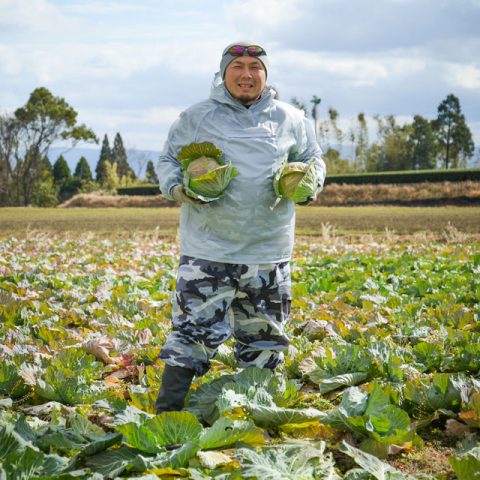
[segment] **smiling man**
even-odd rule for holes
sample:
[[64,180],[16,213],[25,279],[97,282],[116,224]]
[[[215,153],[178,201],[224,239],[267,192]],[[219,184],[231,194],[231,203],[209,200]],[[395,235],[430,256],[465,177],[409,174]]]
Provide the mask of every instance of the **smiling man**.
[[[235,42],[224,49],[210,98],[187,109],[172,126],[158,166],[161,191],[165,197],[180,203],[180,258],[172,309],[173,328],[159,355],[166,363],[156,404],[157,412],[181,410],[193,377],[207,372],[219,346],[233,336],[235,340],[234,352],[240,368],[254,366],[273,370],[282,360],[290,342],[284,330],[289,315],[291,298],[290,261],[294,242],[295,204],[287,198],[277,199],[273,186],[274,175],[288,162],[303,162],[315,165],[319,192],[325,179],[325,167],[312,125],[302,111],[275,99],[275,91],[266,85],[268,66],[266,49],[252,42]],[[209,141],[222,150],[225,160],[230,161],[238,172],[220,198],[206,204],[188,196],[183,188],[183,175],[177,158],[182,146]]]

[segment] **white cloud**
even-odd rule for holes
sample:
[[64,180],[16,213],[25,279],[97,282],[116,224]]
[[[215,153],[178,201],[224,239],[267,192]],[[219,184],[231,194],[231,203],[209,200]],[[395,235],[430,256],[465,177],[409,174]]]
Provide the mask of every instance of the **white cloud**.
[[51,3],[45,0],[0,0],[0,26],[16,31],[18,28],[35,32],[45,32],[58,31],[64,28],[70,29],[73,19],[66,16],[55,6]]
[[4,76],[16,77],[21,74],[25,75],[41,83],[51,83],[58,84],[66,81],[89,82],[87,83],[109,81],[117,85],[120,79],[126,79],[137,73],[144,72],[157,67],[161,67],[177,74],[200,75],[212,75],[217,67],[217,59],[211,56],[200,62],[202,46],[207,50],[213,47],[205,44],[199,41],[196,52],[186,45],[127,45],[118,43],[102,44],[61,44],[53,46],[42,45],[33,49],[25,46],[8,47],[0,45],[0,71]]
[[142,11],[148,11],[148,9],[143,5],[136,2],[128,3],[121,3],[117,1],[98,1],[79,1],[69,2],[63,7],[65,11],[79,15],[87,16],[92,15],[104,15],[121,14]]
[[102,138],[106,132],[112,139],[117,132],[121,132],[125,142],[131,148],[161,150],[166,137],[166,133],[171,125],[178,117],[182,109],[177,107],[154,107],[145,109],[137,108],[122,108],[120,107],[116,109],[108,108],[90,108],[82,109],[80,121],[85,123],[90,127]]
[[388,79],[389,76],[403,76],[421,71],[425,68],[425,61],[420,59],[404,58],[396,58],[392,56],[381,57],[377,56],[370,57],[366,56],[333,55],[325,52],[320,53],[300,51],[284,51],[275,54],[275,63],[279,64],[281,69],[297,69],[320,75],[326,73],[337,79],[346,81],[356,86],[369,85],[375,85],[378,81]]
[[20,74],[22,70],[22,64],[20,60],[17,55],[14,47],[10,47],[6,45],[0,45],[0,73],[4,75],[16,76]]
[[480,68],[473,64],[454,64],[448,63],[445,67],[446,72],[445,77],[448,83],[449,83],[453,86],[470,90],[480,90]]
[[143,121],[149,124],[161,124],[169,126],[177,119],[180,114],[182,109],[174,107],[157,107],[146,110],[143,117]]
[[244,1],[239,1],[229,2],[226,10],[226,14],[230,21],[235,24],[243,30],[253,29],[254,31],[273,30],[281,29],[288,26],[294,21],[301,17],[302,13],[307,5],[312,2],[309,0],[262,0],[261,2],[257,0],[248,0]]

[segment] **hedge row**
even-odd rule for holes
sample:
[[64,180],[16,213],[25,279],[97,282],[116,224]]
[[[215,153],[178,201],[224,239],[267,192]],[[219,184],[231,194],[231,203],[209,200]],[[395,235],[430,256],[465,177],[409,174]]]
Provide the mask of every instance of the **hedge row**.
[[127,187],[117,189],[117,193],[120,195],[128,195],[135,196],[140,195],[145,196],[158,195],[160,194],[159,185],[157,184],[151,185],[146,185]]
[[452,169],[450,170],[430,170],[385,172],[363,173],[344,175],[335,175],[327,176],[325,184],[401,184],[430,182],[442,182],[447,181],[451,182],[470,181],[480,181],[480,169]]
[[[468,181],[480,181],[480,168],[478,169],[462,169],[440,170],[405,171],[387,172],[363,173],[343,175],[330,175],[326,177],[325,185],[332,184],[402,184],[428,182],[441,182],[448,181],[453,182]],[[116,192],[121,195],[159,195],[159,185],[145,185],[139,186],[120,188]]]

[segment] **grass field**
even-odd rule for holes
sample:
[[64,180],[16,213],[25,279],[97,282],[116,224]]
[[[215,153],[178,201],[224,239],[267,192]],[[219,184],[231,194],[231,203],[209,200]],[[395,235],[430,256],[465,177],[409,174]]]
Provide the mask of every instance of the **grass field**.
[[[297,235],[318,235],[325,236],[326,232],[338,235],[375,234],[388,232],[403,235],[410,235],[425,232],[432,234],[440,234],[448,229],[471,235],[480,235],[480,207],[400,207],[371,206],[367,207],[299,207],[297,213]],[[11,236],[21,237],[36,231],[59,234],[67,232],[91,232],[102,235],[114,234],[120,236],[129,235],[136,232],[155,232],[160,236],[171,237],[175,236],[178,224],[178,208],[74,208],[70,209],[10,208],[0,208],[0,236],[4,238]]]

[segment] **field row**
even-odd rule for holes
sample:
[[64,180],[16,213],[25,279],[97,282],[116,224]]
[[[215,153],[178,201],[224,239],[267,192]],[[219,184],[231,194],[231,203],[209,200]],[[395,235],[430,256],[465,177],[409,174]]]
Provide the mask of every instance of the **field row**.
[[[409,235],[430,232],[438,234],[453,229],[463,233],[474,235],[480,234],[480,207],[439,207],[431,208],[409,207],[298,207],[297,212],[297,234],[302,235],[323,235],[327,232],[342,235],[349,234],[382,233],[386,231],[403,235]],[[136,232],[156,232],[161,236],[174,237],[177,231],[179,210],[175,208],[82,208],[60,209],[10,208],[1,208],[0,213],[0,236],[6,237],[13,235],[21,237],[33,231],[41,231],[49,233],[80,232],[93,232],[106,235],[124,236]]]

